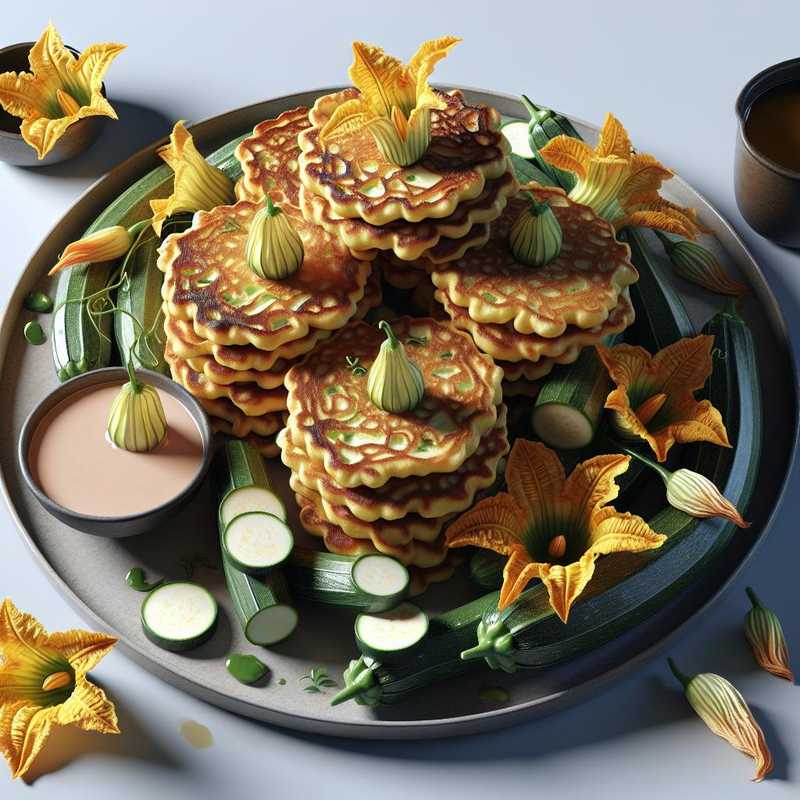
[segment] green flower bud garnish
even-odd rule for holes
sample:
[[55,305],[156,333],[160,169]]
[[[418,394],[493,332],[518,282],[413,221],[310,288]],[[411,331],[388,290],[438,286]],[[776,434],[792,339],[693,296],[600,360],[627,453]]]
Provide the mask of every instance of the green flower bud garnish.
[[280,280],[288,277],[297,271],[303,263],[304,253],[302,240],[285,213],[267,196],[264,206],[256,212],[250,228],[246,244],[246,259],[250,267],[259,277],[274,280]]
[[790,666],[788,648],[783,630],[780,621],[776,615],[762,604],[752,588],[748,587],[746,592],[753,605],[745,620],[745,634],[758,664],[767,671],[793,683],[795,679]]
[[118,447],[133,452],[148,452],[157,447],[167,435],[167,423],[161,399],[155,388],[138,380],[129,361],[128,371],[130,380],[123,385],[113,403],[110,411],[107,429],[110,440]]
[[693,241],[682,239],[673,239],[660,232],[656,232],[677,274],[684,279],[715,293],[738,297],[746,294],[748,290],[745,285],[734,280],[729,276],[715,255],[702,245]]
[[422,373],[418,366],[409,360],[402,343],[398,340],[391,327],[387,322],[381,321],[378,326],[388,338],[382,343],[378,354],[369,371],[367,386],[368,397],[377,408],[390,413],[400,413],[413,410],[424,396],[424,382]]
[[549,204],[539,203],[531,193],[527,193],[530,206],[520,214],[512,226],[509,236],[509,245],[514,258],[520,263],[533,267],[544,266],[559,255],[562,244],[562,229]]

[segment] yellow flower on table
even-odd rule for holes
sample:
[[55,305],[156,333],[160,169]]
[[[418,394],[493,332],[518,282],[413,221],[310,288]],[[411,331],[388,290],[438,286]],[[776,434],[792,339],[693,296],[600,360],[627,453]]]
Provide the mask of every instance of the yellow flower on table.
[[542,443],[518,440],[511,451],[505,473],[510,493],[501,493],[480,502],[451,525],[447,532],[449,547],[474,545],[507,556],[498,608],[504,609],[516,600],[531,580],[539,578],[547,589],[551,606],[562,621],[566,622],[572,605],[592,579],[597,557],[618,552],[639,552],[660,547],[667,538],[651,530],[642,518],[606,505],[619,495],[615,477],[626,471],[631,458],[623,455],[600,455],[578,464],[568,478],[557,454]]
[[22,119],[21,132],[23,139],[36,149],[39,160],[43,159],[70,125],[85,117],[102,115],[117,119],[117,114],[102,92],[103,77],[112,62],[126,46],[114,43],[92,44],[77,57],[65,47],[55,28],[51,22],[29,53],[30,72],[7,72],[0,74],[0,104],[9,113]]
[[320,132],[320,137],[323,142],[335,136],[366,128],[372,133],[383,155],[389,160],[401,166],[406,166],[418,161],[429,145],[431,136],[430,111],[444,107],[444,103],[429,85],[428,80],[437,62],[445,57],[451,48],[461,40],[457,37],[446,36],[423,43],[408,64],[404,64],[378,47],[361,42],[353,42],[354,61],[349,70],[349,76],[360,93],[360,97],[347,101],[337,108]]
[[234,183],[224,172],[208,163],[196,147],[192,136],[185,127],[183,121],[178,121],[173,128],[169,143],[158,149],[158,154],[170,167],[174,173],[173,193],[167,198],[154,199],[149,202],[153,214],[152,225],[157,234],[161,234],[162,227],[167,218],[173,214],[183,212],[209,211],[217,206],[234,202]]
[[8,762],[14,778],[25,774],[44,745],[53,725],[73,725],[88,731],[119,733],[114,705],[101,689],[87,680],[87,674],[115,646],[117,639],[106,634],[79,630],[71,630],[49,634],[34,617],[18,610],[9,598],[0,607],[0,750]]
[[594,149],[580,139],[564,135],[555,136],[538,153],[551,166],[576,174],[577,182],[568,196],[575,201],[590,206],[599,215],[611,223],[617,231],[629,225],[654,228],[693,239],[702,230],[693,209],[682,208],[668,201],[659,194],[662,184],[675,174],[659,163],[652,155],[635,153],[628,134],[618,119],[609,113],[605,119],[598,143]]
[[659,462],[665,461],[669,450],[674,443],[705,441],[730,448],[725,426],[720,413],[708,400],[697,401],[693,394],[704,386],[712,370],[712,352],[714,336],[702,335],[693,338],[683,338],[652,355],[642,347],[622,344],[609,348],[598,346],[597,352],[616,388],[608,396],[604,407],[615,412],[615,426],[621,434],[645,440],[651,447]]

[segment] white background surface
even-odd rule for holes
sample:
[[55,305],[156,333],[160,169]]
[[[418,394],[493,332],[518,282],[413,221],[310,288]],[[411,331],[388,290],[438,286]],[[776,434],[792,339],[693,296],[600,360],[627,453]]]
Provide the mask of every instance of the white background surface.
[[[107,75],[108,94],[121,115],[91,152],[69,164],[36,171],[0,166],[0,297],[5,300],[36,245],[76,198],[96,178],[129,153],[165,134],[178,117],[193,121],[277,95],[345,81],[352,38],[379,43],[396,55],[408,56],[426,38],[454,32],[466,39],[437,70],[436,80],[529,95],[536,100],[596,123],[611,109],[626,123],[636,145],[674,168],[713,202],[741,233],[769,278],[798,345],[800,305],[800,255],[773,246],[746,228],[735,206],[732,187],[735,95],[750,76],[769,64],[799,55],[800,7],[794,0],[661,2],[433,2],[361,3],[354,0],[276,4],[264,2],[73,2],[9,2],[3,7],[1,44],[35,39],[50,17],[71,46],[111,40],[129,44]],[[799,483],[795,474],[779,518],[768,539],[723,599],[685,632],[670,650],[686,671],[717,671],[733,679],[753,706],[773,749],[777,769],[761,786],[750,786],[750,762],[707,731],[687,706],[660,656],[637,674],[590,701],[551,718],[482,737],[418,743],[371,743],[321,739],[270,728],[207,706],[158,681],[116,652],[94,674],[117,703],[124,735],[116,737],[60,731],[32,774],[32,785],[8,780],[0,763],[0,798],[44,797],[53,800],[82,797],[246,798],[484,798],[488,796],[582,798],[787,798],[800,796],[800,689],[757,670],[742,637],[741,621],[748,607],[743,587],[751,583],[783,620],[800,669],[800,616],[797,605]],[[0,512],[0,591],[54,630],[81,624],[37,569],[3,508]],[[192,719],[207,725],[215,745],[202,751],[192,749],[180,735],[182,721]]]

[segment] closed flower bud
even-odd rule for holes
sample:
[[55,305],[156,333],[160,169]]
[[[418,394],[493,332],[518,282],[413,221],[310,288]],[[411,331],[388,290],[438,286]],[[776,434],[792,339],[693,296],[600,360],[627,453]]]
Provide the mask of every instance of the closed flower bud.
[[546,203],[539,203],[531,193],[527,193],[530,206],[519,214],[513,225],[509,234],[509,244],[513,257],[520,263],[533,267],[544,266],[560,254],[562,243],[562,229],[551,207]]
[[752,780],[759,782],[773,769],[773,760],[763,732],[741,694],[731,683],[721,676],[710,673],[702,673],[690,678],[679,670],[671,658],[668,662],[673,674],[683,683],[686,698],[694,710],[712,732],[721,737],[742,752],[754,759],[756,763],[756,772]]
[[387,336],[386,340],[382,343],[377,356],[368,373],[367,394],[376,407],[389,413],[402,413],[413,410],[421,400],[425,391],[423,375],[419,367],[408,358],[403,345],[397,338],[391,326],[386,321],[381,321],[378,326]]
[[258,210],[253,218],[246,243],[246,259],[251,269],[262,279],[281,280],[295,273],[303,263],[304,257],[303,243],[288,217],[267,197],[264,206]]
[[702,245],[696,242],[682,239],[674,240],[658,232],[659,237],[672,264],[676,273],[686,280],[718,294],[729,295],[738,297],[747,293],[747,287],[729,277],[715,255]]
[[711,480],[698,473],[687,469],[679,469],[665,477],[668,504],[694,517],[702,518],[709,517],[721,517],[729,520],[740,528],[750,527],[732,503],[723,496]]
[[134,452],[147,452],[153,450],[163,441],[167,434],[167,423],[161,399],[155,388],[136,379],[130,367],[131,380],[123,385],[111,407],[107,429],[109,438],[117,447]]
[[123,256],[127,253],[133,243],[134,237],[134,229],[128,229],[118,225],[99,230],[67,245],[58,261],[48,274],[53,275],[63,270],[78,264],[90,263],[114,260]]
[[753,605],[745,620],[745,634],[758,664],[766,671],[794,683],[795,678],[790,666],[788,649],[784,633],[779,619],[774,613],[762,605],[752,588],[747,587],[746,591]]

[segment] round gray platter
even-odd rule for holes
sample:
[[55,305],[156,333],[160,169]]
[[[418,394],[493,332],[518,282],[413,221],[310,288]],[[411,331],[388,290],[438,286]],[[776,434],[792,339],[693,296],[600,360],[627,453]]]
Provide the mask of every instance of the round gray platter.
[[[211,703],[268,722],[321,734],[369,738],[421,738],[471,733],[496,728],[553,711],[600,689],[605,683],[635,668],[717,595],[765,535],[779,504],[797,441],[797,383],[785,325],[778,306],[757,265],[733,230],[701,195],[677,177],[665,189],[670,200],[698,209],[702,222],[714,232],[705,243],[716,249],[728,267],[753,287],[742,310],[755,335],[764,397],[765,443],[756,496],[747,514],[754,526],[736,535],[732,545],[680,596],[631,631],[591,653],[554,668],[507,675],[480,669],[421,691],[402,704],[372,710],[352,703],[330,708],[331,688],[321,693],[304,692],[302,677],[313,667],[321,667],[341,685],[341,671],[355,654],[351,615],[322,607],[302,607],[300,627],[288,641],[266,652],[247,643],[234,619],[219,570],[197,564],[193,576],[216,593],[221,605],[220,627],[212,641],[188,655],[171,654],[155,647],[141,633],[138,614],[143,595],[126,587],[124,576],[132,565],[142,565],[151,576],[181,577],[186,560],[217,564],[215,513],[206,488],[187,509],[160,530],[129,540],[106,540],[75,532],[44,513],[24,486],[15,459],[17,437],[25,417],[37,401],[57,384],[49,347],[29,347],[22,334],[21,301],[31,288],[48,288],[42,279],[64,245],[77,237],[116,196],[160,163],[154,152],[159,142],[128,159],[89,189],[53,229],[25,268],[0,326],[0,368],[4,389],[0,398],[0,473],[10,510],[38,564],[91,627],[115,632],[122,648],[148,671]],[[250,130],[257,122],[299,105],[309,105],[328,88],[262,102],[192,126],[200,150],[207,153]],[[248,687],[235,682],[225,670],[225,656],[233,651],[258,653],[272,669],[267,685]],[[462,577],[428,590],[423,604],[432,611],[458,605],[467,590]],[[698,328],[720,305],[721,301],[682,282],[678,287]],[[493,105],[505,116],[527,118],[521,105],[514,97],[467,89],[469,99]],[[511,698],[502,708],[480,698],[480,687],[503,686]],[[283,466],[271,468],[290,508],[294,508]],[[575,121],[577,128],[590,142],[596,138],[597,128]]]

